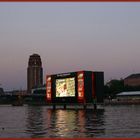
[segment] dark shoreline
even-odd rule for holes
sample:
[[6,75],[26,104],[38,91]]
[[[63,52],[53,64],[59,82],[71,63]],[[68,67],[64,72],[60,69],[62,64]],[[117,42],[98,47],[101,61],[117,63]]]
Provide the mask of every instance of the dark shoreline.
[[113,99],[111,100],[106,100],[104,101],[104,105],[140,105],[140,100],[121,100]]

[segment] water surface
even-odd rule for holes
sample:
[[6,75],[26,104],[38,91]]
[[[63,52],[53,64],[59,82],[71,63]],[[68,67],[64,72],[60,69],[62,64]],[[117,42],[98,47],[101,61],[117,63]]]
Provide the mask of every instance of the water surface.
[[70,110],[57,109],[55,110],[49,109],[45,106],[23,106],[19,107],[9,106],[0,106],[0,137],[19,137],[23,138],[24,137],[34,138],[41,137],[39,138],[48,137],[63,137],[67,138],[80,137],[117,137],[140,137],[140,105],[127,105],[129,106],[123,105],[124,106],[118,105],[120,106],[106,106],[102,109],[99,109],[95,111],[90,109],[86,110],[79,109],[75,110]]

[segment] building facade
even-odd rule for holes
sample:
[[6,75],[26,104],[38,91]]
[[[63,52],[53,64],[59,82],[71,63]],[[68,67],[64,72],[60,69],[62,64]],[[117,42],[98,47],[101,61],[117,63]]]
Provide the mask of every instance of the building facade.
[[30,93],[31,93],[32,88],[38,87],[43,85],[43,71],[41,59],[39,55],[38,54],[34,54],[29,57],[27,72],[27,92]]
[[130,104],[140,104],[140,91],[132,91],[130,92],[122,92],[118,94],[117,94],[116,98],[118,102],[119,103],[127,104],[125,103]]
[[134,86],[132,87],[136,86],[140,86],[140,74],[133,74],[129,76],[124,79],[124,85],[127,86]]

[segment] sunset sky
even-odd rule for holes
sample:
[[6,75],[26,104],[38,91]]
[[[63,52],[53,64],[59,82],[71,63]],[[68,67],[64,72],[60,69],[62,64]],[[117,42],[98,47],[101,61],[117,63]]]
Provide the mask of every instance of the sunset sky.
[[44,83],[46,74],[64,73],[82,70],[99,71],[104,71],[105,82],[115,78],[119,79],[127,76],[133,73],[140,73],[140,3],[117,3],[113,2],[99,3],[95,2],[91,3],[61,3],[63,2],[55,3],[48,3],[50,2],[42,3],[1,3],[0,4],[0,83],[4,90],[22,89],[26,89],[28,60],[30,55],[37,53],[41,56],[44,74]]

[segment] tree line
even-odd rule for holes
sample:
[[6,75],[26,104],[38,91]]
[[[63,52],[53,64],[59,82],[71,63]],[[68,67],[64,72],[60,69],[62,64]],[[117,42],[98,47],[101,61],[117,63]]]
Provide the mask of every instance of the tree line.
[[134,86],[124,85],[124,80],[123,79],[117,80],[118,79],[114,79],[110,81],[104,85],[105,98],[114,98],[117,96],[115,95],[121,92],[132,91],[140,91],[140,86]]

